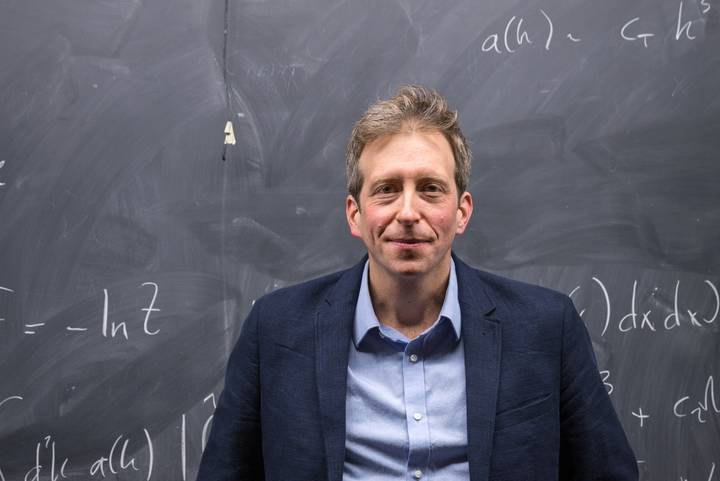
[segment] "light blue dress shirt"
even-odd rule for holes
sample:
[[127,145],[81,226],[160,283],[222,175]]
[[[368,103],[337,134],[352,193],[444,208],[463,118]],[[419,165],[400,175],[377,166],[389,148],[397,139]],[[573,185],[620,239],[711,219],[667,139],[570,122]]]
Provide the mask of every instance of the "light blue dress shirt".
[[374,312],[368,288],[368,266],[366,262],[355,313],[353,336],[349,354],[346,399],[346,444],[343,480],[469,480],[467,444],[466,387],[463,345],[456,273],[452,262],[449,283],[439,318],[431,327],[413,341],[390,327],[380,324]]

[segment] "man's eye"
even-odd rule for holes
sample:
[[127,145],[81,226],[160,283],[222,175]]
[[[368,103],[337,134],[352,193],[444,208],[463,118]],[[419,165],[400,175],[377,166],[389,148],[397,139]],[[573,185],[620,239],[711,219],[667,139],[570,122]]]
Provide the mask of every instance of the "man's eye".
[[430,192],[439,192],[440,190],[438,186],[433,184],[427,186],[426,190]]
[[381,192],[379,193],[387,194],[392,193],[392,187],[388,185],[384,186],[382,186],[379,191]]

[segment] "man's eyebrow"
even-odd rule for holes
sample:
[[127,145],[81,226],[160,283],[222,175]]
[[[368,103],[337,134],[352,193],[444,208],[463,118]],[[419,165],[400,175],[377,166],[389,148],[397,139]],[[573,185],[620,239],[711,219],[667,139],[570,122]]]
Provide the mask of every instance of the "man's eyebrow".
[[[414,180],[418,183],[422,183],[431,182],[440,184],[445,185],[449,185],[453,182],[445,178],[446,177],[431,175],[424,175],[426,176],[421,176]],[[373,180],[368,185],[374,186],[386,183],[393,183],[402,180],[402,175],[388,175]]]

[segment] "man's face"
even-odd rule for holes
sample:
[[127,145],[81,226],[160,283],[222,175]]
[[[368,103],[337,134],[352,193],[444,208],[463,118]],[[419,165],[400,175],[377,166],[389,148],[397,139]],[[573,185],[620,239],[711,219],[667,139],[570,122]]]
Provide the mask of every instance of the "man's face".
[[380,138],[366,145],[359,160],[359,166],[364,178],[359,207],[354,197],[348,196],[346,208],[347,219],[353,235],[362,238],[368,249],[371,271],[376,275],[408,278],[427,276],[441,280],[449,272],[452,242],[455,236],[463,233],[472,212],[472,201],[469,193],[464,192],[459,200],[454,178],[455,166],[453,153],[447,140],[440,132],[415,132]]

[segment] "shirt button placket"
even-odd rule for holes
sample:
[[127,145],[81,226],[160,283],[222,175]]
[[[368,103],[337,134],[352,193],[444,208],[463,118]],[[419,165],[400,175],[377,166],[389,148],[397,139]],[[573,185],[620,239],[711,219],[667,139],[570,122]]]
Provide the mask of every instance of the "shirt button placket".
[[426,391],[424,369],[423,347],[424,335],[408,343],[406,347],[406,353],[403,366],[404,393],[409,445],[408,468],[408,476],[413,479],[420,479],[427,467],[430,447],[430,435],[425,412],[425,399]]

